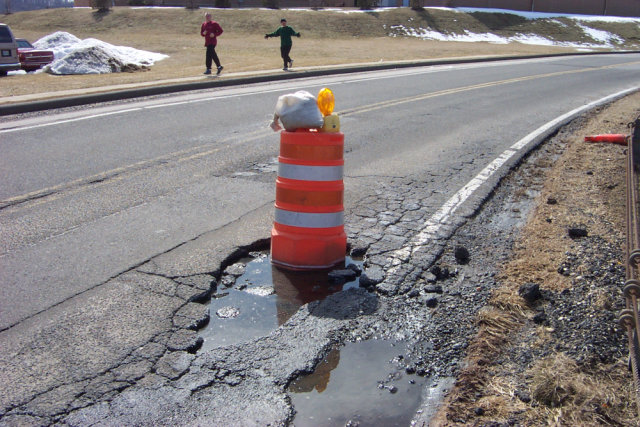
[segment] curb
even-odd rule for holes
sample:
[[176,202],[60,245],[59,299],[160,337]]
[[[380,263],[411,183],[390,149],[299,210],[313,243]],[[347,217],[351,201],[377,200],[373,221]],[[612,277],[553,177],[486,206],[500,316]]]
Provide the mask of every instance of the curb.
[[480,58],[475,57],[405,62],[398,62],[379,64],[347,66],[318,70],[299,71],[294,73],[275,74],[198,82],[183,83],[104,92],[86,95],[63,97],[40,101],[0,105],[0,116],[19,114],[105,102],[171,93],[259,83],[271,81],[279,81],[331,75],[336,75],[372,71],[417,67],[471,63],[492,62],[510,60],[547,58],[573,56],[632,54],[640,53],[640,51],[626,51],[622,52],[579,52],[571,53],[500,56]]

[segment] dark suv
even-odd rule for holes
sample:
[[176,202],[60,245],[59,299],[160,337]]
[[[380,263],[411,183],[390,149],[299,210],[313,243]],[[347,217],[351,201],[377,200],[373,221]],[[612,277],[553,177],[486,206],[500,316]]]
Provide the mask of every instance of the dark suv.
[[8,25],[4,24],[0,24],[0,76],[6,76],[8,71],[19,70],[21,67],[18,56],[17,45],[16,41]]

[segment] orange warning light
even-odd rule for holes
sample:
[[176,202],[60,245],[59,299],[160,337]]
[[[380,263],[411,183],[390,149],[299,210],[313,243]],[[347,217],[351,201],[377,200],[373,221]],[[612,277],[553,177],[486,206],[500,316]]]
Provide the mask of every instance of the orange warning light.
[[317,103],[320,111],[324,116],[328,116],[332,114],[335,104],[335,99],[333,94],[331,90],[327,88],[322,88],[318,94],[317,99]]

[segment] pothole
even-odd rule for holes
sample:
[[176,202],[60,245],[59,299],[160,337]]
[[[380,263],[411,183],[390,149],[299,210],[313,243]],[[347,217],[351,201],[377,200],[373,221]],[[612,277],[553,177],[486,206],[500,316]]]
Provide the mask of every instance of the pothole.
[[239,171],[234,173],[233,176],[246,177],[258,175],[262,174],[267,173],[277,172],[278,166],[278,158],[276,157],[271,159],[269,163],[254,163],[251,167],[249,171]]
[[347,343],[343,348],[334,348],[317,366],[313,373],[300,377],[291,383],[287,390],[296,413],[293,423],[296,427],[362,425],[409,426],[423,400],[423,392],[431,382],[431,378],[419,376],[407,369],[402,355],[407,353],[405,343],[383,340],[369,340],[355,343]]
[[251,252],[249,256],[227,267],[211,300],[210,309],[211,316],[208,325],[199,332],[204,341],[200,351],[205,351],[220,347],[246,342],[269,334],[287,321],[303,305],[313,301],[321,300],[334,293],[359,286],[359,275],[362,268],[362,261],[345,258],[345,266],[339,270],[302,272],[283,270],[272,265],[268,254],[264,252]]

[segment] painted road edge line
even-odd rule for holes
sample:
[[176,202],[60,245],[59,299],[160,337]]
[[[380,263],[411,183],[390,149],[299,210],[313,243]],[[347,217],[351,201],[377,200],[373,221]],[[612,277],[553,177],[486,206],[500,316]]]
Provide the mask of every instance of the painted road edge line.
[[640,85],[607,96],[570,111],[541,126],[515,143],[490,163],[447,201],[426,221],[412,240],[407,244],[391,253],[390,260],[391,264],[390,273],[404,262],[408,261],[412,254],[426,245],[439,234],[444,227],[450,225],[455,214],[461,207],[480,187],[488,182],[501,168],[509,160],[517,154],[522,156],[537,145],[532,143],[541,141],[537,141],[541,136],[546,135],[551,131],[558,128],[579,115],[593,108],[613,101],[640,90]]

